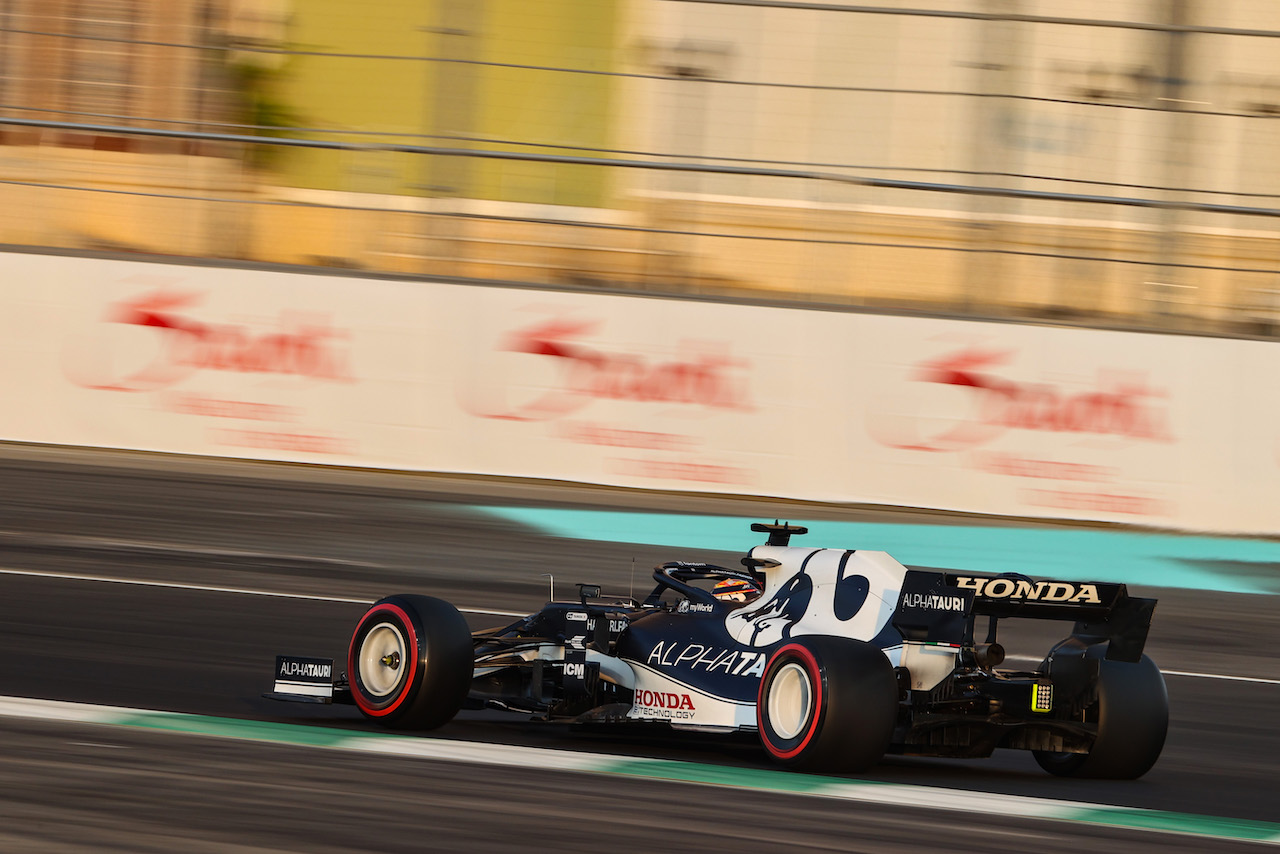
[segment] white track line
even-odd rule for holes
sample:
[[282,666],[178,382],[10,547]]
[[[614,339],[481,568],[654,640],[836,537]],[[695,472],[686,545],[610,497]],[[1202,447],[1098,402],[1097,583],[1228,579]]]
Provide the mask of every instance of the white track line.
[[[252,589],[135,579],[129,579],[1,568],[0,575],[9,575],[88,582],[112,583],[207,592],[214,592],[291,599],[321,601],[350,604],[372,604],[373,600],[280,592]],[[1274,679],[1170,670],[1162,670],[1163,675],[1215,679],[1251,683],[1280,685],[1280,679]],[[483,609],[458,607],[459,612],[489,616],[520,617],[527,616],[526,612],[511,612]],[[1039,660],[1026,656],[1009,656],[1011,660]]]
[[[278,598],[369,605],[374,600],[295,593],[288,593],[255,589],[136,579],[106,577],[0,568],[0,575],[8,575],[87,582],[110,583],[198,591],[260,596]],[[461,612],[481,615],[519,617],[527,616],[527,612],[511,612],[483,609],[458,607]]]
[[1235,676],[1168,670],[1162,670],[1161,672],[1166,675],[1224,680],[1255,683],[1265,684],[1280,685],[1280,679],[1272,679],[1252,677]]
[[[1280,685],[1280,679],[1275,679],[1215,674],[1161,669],[1161,673],[1166,676],[1172,676],[1198,678],[1215,679],[1251,683]],[[1039,657],[1020,655],[1011,655],[1005,660],[1012,661],[1030,662],[1038,664],[1043,658]]]
[[212,557],[255,558],[264,560],[295,561],[374,569],[378,568],[378,564],[367,562],[307,555],[200,547],[144,541],[124,540],[76,535],[36,536],[9,530],[0,530],[0,536],[16,541],[20,544],[24,542],[58,546],[85,547],[120,551],[131,550],[157,554],[189,555],[195,553]]

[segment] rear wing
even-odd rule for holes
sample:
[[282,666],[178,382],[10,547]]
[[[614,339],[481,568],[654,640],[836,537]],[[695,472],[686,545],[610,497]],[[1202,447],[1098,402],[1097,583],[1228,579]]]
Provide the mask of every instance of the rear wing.
[[989,616],[988,638],[994,640],[996,621],[1010,617],[1073,621],[1072,635],[1087,644],[1107,643],[1106,659],[1138,662],[1144,648],[1157,600],[1129,596],[1125,584],[1032,579],[1026,576],[1010,574],[948,573],[913,569],[907,571],[892,622],[905,639],[911,641],[973,645],[976,617]]

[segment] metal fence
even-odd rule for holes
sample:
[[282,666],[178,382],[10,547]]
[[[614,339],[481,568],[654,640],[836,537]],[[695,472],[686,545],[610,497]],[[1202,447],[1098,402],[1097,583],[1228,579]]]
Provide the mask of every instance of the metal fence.
[[1116,0],[1073,3],[1074,18],[1035,14],[1048,3],[976,0],[963,9],[935,10],[759,0],[447,0],[395,3],[357,19],[344,3],[216,2],[0,0],[0,243],[341,267],[389,274],[738,298],[1229,334],[1280,335],[1280,124],[1280,79],[1271,75],[1280,11],[1250,0]]

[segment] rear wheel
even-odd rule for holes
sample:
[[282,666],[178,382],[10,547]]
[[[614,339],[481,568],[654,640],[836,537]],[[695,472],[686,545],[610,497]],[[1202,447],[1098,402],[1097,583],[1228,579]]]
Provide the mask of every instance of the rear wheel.
[[773,759],[799,769],[849,772],[863,770],[879,762],[889,745],[897,712],[897,688],[892,666],[881,650],[864,642],[842,638],[814,637],[794,640],[774,651],[761,680],[757,704],[757,720],[761,742]]
[[449,603],[433,597],[414,595],[396,595],[379,600],[366,612],[354,631],[348,652],[348,675],[354,702],[365,717],[387,727],[422,729],[436,728],[451,720],[463,704],[470,687],[473,666],[472,643],[469,628],[460,613]]
[[1098,730],[1096,739],[1088,754],[1033,751],[1036,762],[1053,775],[1117,779],[1136,779],[1146,773],[1158,759],[1165,741],[1168,723],[1168,695],[1163,677],[1156,665],[1145,655],[1137,662],[1108,661],[1104,658],[1105,646],[1096,644],[1085,651],[1086,656],[1099,659],[1098,701],[1095,708]]

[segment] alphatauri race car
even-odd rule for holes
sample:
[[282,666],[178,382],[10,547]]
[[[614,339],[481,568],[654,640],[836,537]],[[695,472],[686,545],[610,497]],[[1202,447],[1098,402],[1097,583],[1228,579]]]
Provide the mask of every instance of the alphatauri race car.
[[[555,601],[508,626],[472,633],[458,610],[438,597],[394,594],[373,604],[355,626],[343,674],[327,659],[279,655],[272,700],[354,703],[367,719],[386,727],[425,730],[445,725],[462,709],[497,708],[548,721],[598,725],[654,725],[707,733],[754,731],[771,759],[798,769],[841,773],[865,770],[888,753],[942,757],[986,757],[997,748],[1030,750],[1041,767],[1055,775],[1137,779],[1151,768],[1163,748],[1168,722],[1168,698],[1162,674],[1143,652],[1156,600],[1130,597],[1124,584],[1036,580],[1020,575],[909,569],[882,551],[792,546],[789,540],[808,531],[796,525],[755,523],[751,530],[768,535],[767,544],[751,548],[740,569],[680,561],[661,564],[652,573],[657,584],[644,600],[602,597],[599,586],[579,585],[576,601]],[[997,639],[998,624],[1012,617],[1063,621],[1071,630],[1030,670],[1004,669],[1005,651]],[[722,601],[712,588],[727,581],[760,591],[754,601]]]

